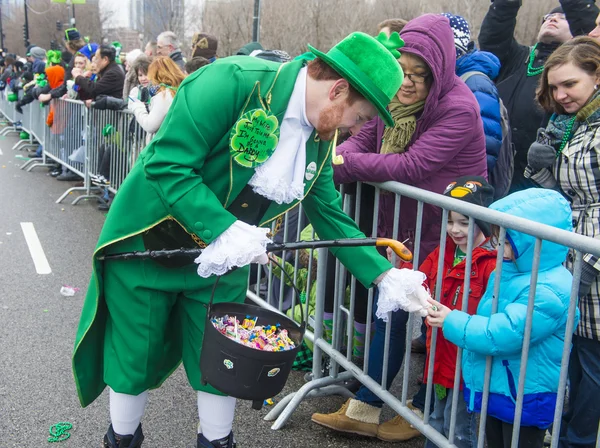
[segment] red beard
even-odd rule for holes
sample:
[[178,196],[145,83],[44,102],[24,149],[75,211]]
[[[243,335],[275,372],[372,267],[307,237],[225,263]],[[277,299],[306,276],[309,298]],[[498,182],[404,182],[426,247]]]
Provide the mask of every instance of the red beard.
[[347,104],[341,105],[332,105],[320,112],[317,131],[321,140],[325,140],[327,141],[332,140],[342,120],[344,110]]

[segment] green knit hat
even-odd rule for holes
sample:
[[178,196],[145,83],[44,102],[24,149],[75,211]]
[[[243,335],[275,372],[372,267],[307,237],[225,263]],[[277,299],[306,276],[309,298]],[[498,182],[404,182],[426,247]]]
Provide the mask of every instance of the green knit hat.
[[375,106],[384,122],[389,126],[393,126],[394,122],[386,107],[402,85],[404,74],[397,60],[400,56],[398,49],[404,46],[404,42],[397,33],[393,33],[389,38],[383,32],[376,38],[360,32],[355,32],[345,38],[325,54],[308,45],[309,50],[333,68],[369,101]]

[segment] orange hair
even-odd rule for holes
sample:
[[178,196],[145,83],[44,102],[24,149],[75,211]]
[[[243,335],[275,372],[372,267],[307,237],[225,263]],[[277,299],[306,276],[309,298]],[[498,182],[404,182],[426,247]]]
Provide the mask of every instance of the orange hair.
[[184,79],[186,77],[179,67],[170,57],[160,56],[155,58],[148,68],[148,79],[154,84],[159,86],[158,93],[168,89],[173,97],[176,90]]

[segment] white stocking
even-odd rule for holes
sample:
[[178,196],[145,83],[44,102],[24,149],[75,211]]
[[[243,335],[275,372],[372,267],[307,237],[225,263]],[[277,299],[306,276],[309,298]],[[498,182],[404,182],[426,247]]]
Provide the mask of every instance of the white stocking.
[[221,396],[198,391],[198,410],[200,423],[199,430],[208,441],[218,440],[229,435],[232,429],[236,402],[235,398],[227,396]]
[[111,422],[115,433],[122,436],[134,434],[143,416],[148,397],[148,390],[136,396],[114,392],[111,388],[109,397]]

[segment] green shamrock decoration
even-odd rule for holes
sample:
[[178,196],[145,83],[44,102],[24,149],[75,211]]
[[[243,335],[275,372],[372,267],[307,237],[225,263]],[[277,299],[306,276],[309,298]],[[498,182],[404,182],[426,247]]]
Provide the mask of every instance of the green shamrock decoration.
[[246,113],[239,118],[232,130],[230,136],[230,152],[233,159],[240,165],[247,168],[255,168],[265,162],[273,153],[278,144],[280,132],[278,120],[275,116],[261,109],[256,109]]
[[406,44],[397,32],[393,32],[389,37],[389,39],[383,31],[377,36],[377,40],[385,47],[389,50],[396,59],[400,58],[401,53],[397,50],[401,48]]

